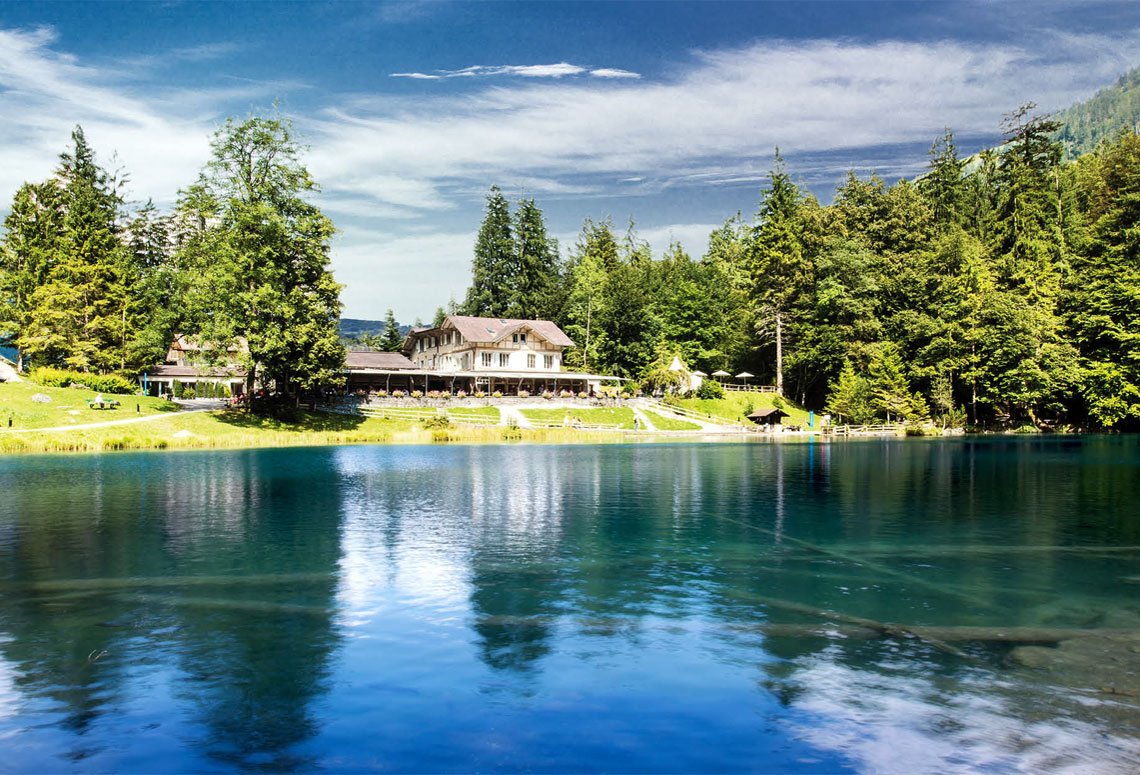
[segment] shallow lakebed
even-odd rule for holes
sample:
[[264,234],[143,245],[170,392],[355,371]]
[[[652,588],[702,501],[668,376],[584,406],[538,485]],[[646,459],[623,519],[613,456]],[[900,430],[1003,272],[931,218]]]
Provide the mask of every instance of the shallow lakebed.
[[569,446],[363,446],[192,452],[0,457],[0,735],[5,767],[18,771],[133,772],[265,771],[832,772],[1135,772],[1140,765],[1140,440],[1126,436],[774,443]]

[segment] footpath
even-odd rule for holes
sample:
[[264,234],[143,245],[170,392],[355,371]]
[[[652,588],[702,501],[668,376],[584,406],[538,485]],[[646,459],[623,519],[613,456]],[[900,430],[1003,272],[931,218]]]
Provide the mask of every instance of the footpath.
[[184,403],[181,411],[165,413],[84,424],[73,424],[58,426],[35,428],[5,429],[0,430],[0,434],[9,434],[51,432],[72,431],[131,424],[146,422],[193,413],[213,411],[224,408],[224,402],[199,402],[194,404]]

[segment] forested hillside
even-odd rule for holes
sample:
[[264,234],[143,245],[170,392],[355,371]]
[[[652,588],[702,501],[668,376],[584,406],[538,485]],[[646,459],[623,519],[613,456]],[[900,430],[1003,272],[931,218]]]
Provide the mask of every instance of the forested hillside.
[[163,361],[176,331],[189,336],[200,345],[204,365],[230,358],[236,350],[247,373],[247,394],[260,376],[266,392],[290,398],[340,378],[345,351],[338,341],[339,289],[327,266],[333,223],[306,199],[317,187],[300,160],[301,151],[288,120],[252,117],[242,122],[227,121],[211,139],[212,155],[196,181],[189,182],[172,213],[162,214],[149,202],[132,212],[122,194],[124,177],[101,166],[81,127],[77,127],[55,170],[41,182],[25,182],[14,196],[0,247],[0,344],[13,348],[21,366],[65,368],[79,373],[118,374],[131,380],[143,369]]
[[1002,151],[985,151],[968,173],[949,132],[932,145],[927,172],[916,182],[849,176],[826,207],[797,186],[778,154],[754,219],[730,218],[711,235],[704,256],[692,258],[677,244],[655,257],[631,226],[623,235],[611,223],[588,220],[565,262],[552,250],[533,201],[524,201],[513,216],[501,193],[493,188],[475,251],[473,282],[462,310],[469,314],[554,318],[578,345],[565,358],[571,366],[652,381],[674,352],[704,372],[747,370],[804,404],[859,422],[886,417],[921,420],[930,416],[988,426],[1078,425],[1140,428],[1140,192],[1140,137],[1125,134],[1068,164],[1053,137],[1058,123],[1033,114],[1031,104],[1006,117]]
[[1093,150],[1101,141],[1115,137],[1123,128],[1135,131],[1140,122],[1140,67],[1120,77],[1116,83],[1097,92],[1091,99],[1074,105],[1053,117],[1063,125],[1054,137],[1063,145],[1067,158],[1071,159]]

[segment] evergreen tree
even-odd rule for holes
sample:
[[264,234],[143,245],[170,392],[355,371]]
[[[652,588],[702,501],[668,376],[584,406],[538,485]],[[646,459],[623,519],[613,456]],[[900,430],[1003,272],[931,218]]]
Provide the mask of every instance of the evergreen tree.
[[1082,391],[1094,420],[1105,426],[1140,427],[1140,228],[1140,136],[1129,133],[1101,147],[1094,158],[1093,171],[1083,183],[1089,205],[1088,220],[1091,224],[1092,238],[1088,253],[1076,262],[1071,324],[1081,354],[1084,382]]
[[913,415],[917,406],[915,398],[912,394],[904,372],[904,367],[897,345],[888,341],[881,344],[869,367],[869,389],[871,397],[871,403],[875,410],[884,414],[889,423],[893,419],[907,418]]
[[517,271],[509,205],[498,186],[492,186],[487,197],[486,213],[477,238],[472,266],[472,284],[467,293],[463,308],[466,315],[492,317],[506,317],[511,301],[510,289]]
[[763,193],[750,255],[754,307],[758,331],[769,336],[776,347],[775,378],[777,393],[783,396],[785,329],[803,300],[805,291],[811,281],[811,265],[803,250],[803,225],[799,217],[802,195],[799,189],[792,181],[777,150],[775,167],[770,173],[770,185]]
[[606,303],[605,287],[608,275],[619,263],[618,246],[609,221],[597,223],[586,219],[577,242],[571,252],[568,272],[569,288],[559,324],[575,343],[575,347],[566,353],[567,365],[591,370],[598,367],[597,356],[605,335],[599,328],[597,321]]
[[547,235],[542,212],[531,198],[519,202],[514,221],[514,266],[509,287],[510,300],[507,312],[507,317],[527,319],[552,319],[557,312],[557,288],[559,280],[559,263],[557,242]]
[[960,225],[963,219],[965,200],[962,175],[964,164],[958,157],[953,135],[947,127],[942,138],[933,143],[929,153],[929,163],[928,172],[919,180],[918,187],[930,206],[937,229],[942,232]]
[[826,404],[826,411],[836,417],[838,422],[862,425],[871,421],[874,416],[870,387],[866,379],[858,374],[852,362],[846,360],[837,378],[831,383],[829,395]]
[[400,335],[399,327],[395,318],[393,310],[388,309],[385,318],[385,327],[383,335],[378,344],[378,348],[384,351],[391,352],[397,352],[401,350],[403,345],[404,337]]
[[25,183],[17,192],[5,223],[6,234],[0,248],[0,342],[17,348],[17,367],[23,370],[26,352],[20,341],[26,335],[36,312],[34,297],[36,290],[47,281],[57,259],[63,230],[64,200],[61,190],[54,181],[40,184]]
[[80,126],[72,132],[73,150],[62,154],[53,185],[59,188],[60,230],[51,247],[52,256],[44,276],[31,295],[31,305],[18,338],[18,347],[37,363],[60,364],[84,371],[107,372],[127,365],[127,344],[137,328],[141,311],[133,296],[135,277],[118,221],[122,202],[119,187],[122,183],[99,166]]
[[195,327],[192,335],[219,355],[243,338],[247,344],[247,390],[251,395],[257,376],[275,394],[299,399],[300,392],[338,381],[345,355],[338,336],[340,286],[336,284],[329,269],[329,241],[334,231],[333,223],[305,198],[318,188],[301,161],[301,147],[294,137],[290,122],[277,118],[253,117],[239,123],[231,119],[215,133],[212,143],[213,156],[196,186],[184,193],[182,205],[206,224],[183,249],[182,258],[193,276],[189,295]]

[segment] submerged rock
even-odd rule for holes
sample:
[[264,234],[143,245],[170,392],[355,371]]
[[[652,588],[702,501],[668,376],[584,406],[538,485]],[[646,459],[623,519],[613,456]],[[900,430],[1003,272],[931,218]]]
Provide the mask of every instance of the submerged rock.
[[1057,647],[1025,646],[1014,648],[1009,657],[1015,665],[1036,670],[1049,671],[1049,682],[1071,688],[1114,697],[1130,704],[1140,705],[1140,637],[1133,635],[1087,635],[1063,641]]

